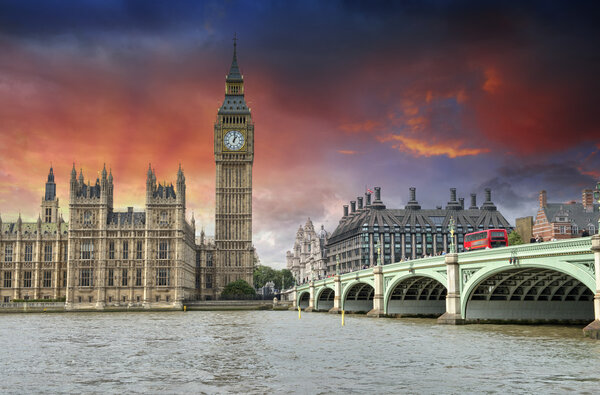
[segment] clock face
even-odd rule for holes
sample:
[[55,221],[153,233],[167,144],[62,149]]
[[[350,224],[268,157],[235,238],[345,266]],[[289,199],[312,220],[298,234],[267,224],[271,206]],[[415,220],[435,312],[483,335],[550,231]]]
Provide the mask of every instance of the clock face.
[[237,151],[244,147],[245,141],[244,135],[240,131],[232,130],[226,133],[224,137],[224,144],[226,148],[233,151]]

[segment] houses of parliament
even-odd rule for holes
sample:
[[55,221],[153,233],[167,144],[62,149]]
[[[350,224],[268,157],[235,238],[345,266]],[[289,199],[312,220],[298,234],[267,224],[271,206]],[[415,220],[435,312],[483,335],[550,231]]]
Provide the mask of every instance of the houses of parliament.
[[149,166],[146,175],[145,211],[136,211],[131,207],[121,212],[113,208],[113,174],[104,167],[96,180],[86,180],[81,170],[78,175],[74,164],[70,177],[68,223],[60,215],[54,172],[50,168],[41,205],[41,214],[36,222],[24,223],[19,216],[16,222],[7,223],[0,221],[0,302],[47,299],[64,300],[66,309],[102,309],[106,307],[180,308],[184,301],[218,299],[224,286],[240,278],[253,284],[254,249],[252,243],[252,170],[254,155],[254,126],[250,111],[244,99],[244,81],[237,62],[236,45],[234,41],[233,61],[226,77],[224,101],[218,111],[214,129],[214,150],[216,166],[215,240],[206,240],[203,231],[197,239],[194,217],[188,222],[186,218],[186,178],[180,165],[176,184],[158,183],[156,172]]

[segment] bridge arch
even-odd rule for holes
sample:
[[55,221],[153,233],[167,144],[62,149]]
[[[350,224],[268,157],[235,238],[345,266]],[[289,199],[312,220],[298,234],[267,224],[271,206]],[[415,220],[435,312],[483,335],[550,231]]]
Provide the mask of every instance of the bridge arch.
[[533,321],[560,320],[565,321],[588,321],[594,318],[593,298],[595,287],[595,278],[577,265],[563,261],[558,266],[556,262],[540,261],[515,266],[504,263],[500,263],[480,269],[464,284],[461,294],[461,309],[463,318],[470,320],[500,320]]
[[301,309],[305,309],[309,307],[310,292],[307,290],[300,292],[298,296],[298,301],[297,306],[301,308]]
[[386,289],[384,297],[385,302],[384,307],[385,314],[391,315],[412,316],[427,316],[438,317],[446,311],[446,305],[445,300],[447,292],[446,285],[446,278],[436,273],[418,274],[418,275],[407,273],[398,276],[391,280],[390,284]]
[[346,285],[342,293],[342,309],[348,312],[368,312],[373,309],[373,305],[374,289],[373,285],[367,282],[354,280]]
[[315,299],[315,310],[320,311],[327,311],[334,307],[334,302],[335,292],[333,287],[328,286],[324,286],[316,292]]

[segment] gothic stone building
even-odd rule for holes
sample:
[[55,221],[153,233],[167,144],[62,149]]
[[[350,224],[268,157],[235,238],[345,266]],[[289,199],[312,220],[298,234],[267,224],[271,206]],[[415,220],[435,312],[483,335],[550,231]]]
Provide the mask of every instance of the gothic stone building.
[[312,222],[309,217],[304,227],[300,226],[297,232],[294,244],[293,251],[287,251],[286,255],[287,267],[292,273],[296,282],[301,283],[308,281],[311,277],[315,279],[326,277],[327,265],[327,255],[325,247],[327,240],[328,234],[325,230],[323,224],[318,234],[315,230]]
[[365,193],[364,204],[362,196],[350,202],[350,213],[346,204],[343,208],[343,215],[338,226],[328,239],[327,244],[328,267],[327,274],[334,274],[336,270],[336,261],[339,260],[341,273],[376,265],[378,257],[377,248],[379,243],[383,265],[395,262],[448,252],[451,242],[448,230],[450,219],[454,219],[456,226],[455,241],[459,252],[463,251],[464,234],[474,231],[497,228],[511,230],[510,225],[492,202],[490,189],[486,189],[486,199],[481,208],[477,206],[475,194],[471,194],[471,206],[465,209],[463,198],[456,200],[456,188],[450,188],[450,200],[444,209],[440,206],[434,209],[422,209],[416,198],[416,188],[410,188],[410,198],[404,209],[388,209],[381,199],[381,188],[375,187],[375,200],[371,202],[371,193]]
[[214,149],[216,165],[216,234],[213,242],[202,233],[196,241],[194,219],[186,222],[186,186],[183,171],[179,168],[176,185],[158,184],[155,172],[150,166],[147,173],[144,211],[135,211],[130,207],[125,212],[113,209],[113,175],[104,168],[95,182],[85,181],[82,171],[78,177],[74,166],[71,174],[68,224],[59,216],[53,170],[49,174],[41,209],[43,214],[36,223],[23,223],[20,218],[14,223],[0,223],[0,300],[7,302],[17,299],[65,299],[67,308],[101,308],[114,306],[171,308],[181,306],[184,300],[219,298],[224,285],[242,278],[252,285],[255,252],[252,243],[252,170],[254,155],[254,124],[244,97],[244,82],[237,63],[235,42],[233,60],[226,79],[225,100],[219,109],[214,127]]

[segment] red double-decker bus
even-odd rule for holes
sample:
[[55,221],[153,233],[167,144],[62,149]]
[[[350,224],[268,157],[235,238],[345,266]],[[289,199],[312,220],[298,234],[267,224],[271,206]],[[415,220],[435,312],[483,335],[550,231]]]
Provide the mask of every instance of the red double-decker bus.
[[464,246],[465,250],[473,250],[477,249],[501,247],[508,246],[508,238],[507,231],[503,229],[489,229],[482,231],[474,232],[466,234],[464,238]]

